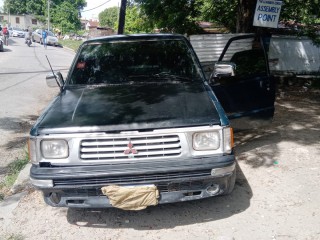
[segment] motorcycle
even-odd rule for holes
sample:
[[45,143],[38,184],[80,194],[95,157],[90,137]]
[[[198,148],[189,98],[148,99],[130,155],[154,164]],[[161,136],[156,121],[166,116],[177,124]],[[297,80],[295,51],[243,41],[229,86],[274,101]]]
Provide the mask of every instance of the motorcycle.
[[32,42],[30,38],[27,38],[25,42],[28,46],[29,48],[31,46]]

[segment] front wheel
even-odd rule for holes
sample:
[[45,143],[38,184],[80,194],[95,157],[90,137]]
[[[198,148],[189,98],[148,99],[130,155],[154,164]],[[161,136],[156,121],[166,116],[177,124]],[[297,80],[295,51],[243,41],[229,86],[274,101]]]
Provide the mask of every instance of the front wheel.
[[43,45],[43,42],[41,37],[40,42],[40,44]]

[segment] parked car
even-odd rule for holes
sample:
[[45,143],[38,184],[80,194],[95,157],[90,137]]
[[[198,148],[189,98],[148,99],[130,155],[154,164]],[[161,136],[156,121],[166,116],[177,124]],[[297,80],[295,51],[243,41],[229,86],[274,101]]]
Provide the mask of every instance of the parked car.
[[17,37],[24,38],[25,36],[25,31],[24,31],[21,29],[16,27],[12,27],[12,31],[11,36],[13,37]]
[[[29,144],[31,162],[30,179],[33,186],[42,190],[46,204],[57,207],[101,208],[106,207],[115,207],[127,210],[140,210],[152,205],[193,200],[231,193],[235,185],[236,173],[236,165],[233,147],[233,131],[225,112],[214,90],[229,97],[225,101],[229,106],[242,108],[246,104],[244,116],[265,119],[272,119],[274,107],[274,88],[272,80],[268,74],[267,63],[264,58],[264,75],[254,73],[255,77],[249,72],[249,80],[257,82],[246,87],[241,85],[246,75],[236,72],[235,63],[222,61],[215,64],[215,71],[210,79],[206,79],[196,54],[188,40],[184,36],[167,34],[151,35],[119,35],[87,40],[80,47],[65,81],[59,71],[47,76],[48,86],[59,86],[60,92],[31,129]],[[260,99],[252,99],[255,103],[248,102],[243,96],[245,103],[236,102],[241,95],[262,98],[264,104],[259,105]],[[254,93],[260,87],[260,97]],[[240,84],[239,92],[235,93],[237,84]],[[264,112],[260,117],[256,112]],[[260,61],[260,57],[251,61]],[[238,113],[235,108],[228,108]]]
[[2,39],[2,35],[0,33],[0,52],[3,52],[4,50],[4,43]]
[[[47,33],[47,44],[49,45],[58,46],[58,39],[51,31],[45,30]],[[36,29],[32,34],[32,40],[33,42],[37,42],[41,44],[43,44],[42,35],[42,29]]]

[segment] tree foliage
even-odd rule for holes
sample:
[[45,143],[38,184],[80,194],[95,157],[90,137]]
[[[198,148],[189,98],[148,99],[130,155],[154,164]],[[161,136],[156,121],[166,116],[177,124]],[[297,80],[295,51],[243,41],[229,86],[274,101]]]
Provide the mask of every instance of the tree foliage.
[[315,44],[320,45],[320,37],[319,33],[320,27],[320,7],[319,0],[285,0],[282,7],[281,12],[281,19],[287,26],[291,28],[300,35],[304,35],[308,36],[313,40]]
[[176,0],[135,0],[141,6],[141,10],[148,18],[149,23],[162,32],[168,32],[185,33],[189,34],[201,31],[196,23],[198,19],[201,14],[201,10],[202,0],[190,0],[186,1]]
[[53,7],[52,16],[52,24],[57,28],[64,32],[76,31],[81,28],[80,27],[81,23],[78,17],[78,11],[72,3],[66,1],[61,3],[54,8]]
[[[160,28],[162,31],[184,33],[193,33],[198,32],[197,21],[208,21],[220,24],[226,27],[232,32],[252,32],[257,29],[252,25],[255,8],[257,0],[190,0],[186,1],[176,0],[135,0],[134,2],[138,3],[141,9],[146,15],[155,28]],[[316,26],[320,24],[320,7],[319,0],[284,0],[279,21],[298,23],[295,25],[288,25],[296,28],[299,24],[301,34],[306,34],[314,38],[318,29]]]
[[117,7],[110,7],[112,8],[108,8],[103,11],[99,13],[99,18],[100,26],[104,26],[108,27],[115,28],[116,23],[117,24],[119,12],[119,8]]
[[234,32],[236,31],[237,21],[237,1],[232,0],[228,1],[219,1],[207,0],[203,0],[201,11],[201,16],[203,17],[199,18],[204,21],[213,22],[221,25],[225,27],[231,31]]
[[153,25],[149,23],[148,18],[141,10],[138,5],[131,5],[127,7],[126,16],[125,32],[128,33],[144,33],[153,32],[154,30]]
[[18,0],[20,1],[12,0],[4,0],[4,11],[19,15],[24,14],[30,14],[35,15],[37,19],[45,23],[48,16],[48,1],[50,1],[50,21],[55,27],[59,28],[63,27],[65,30],[69,31],[76,30],[80,28],[80,21],[78,17],[78,12],[86,6],[86,0]]
[[15,0],[5,0],[3,5],[4,9],[5,12],[9,12],[13,14],[23,14],[27,13],[27,9],[26,6],[27,0],[13,1]]

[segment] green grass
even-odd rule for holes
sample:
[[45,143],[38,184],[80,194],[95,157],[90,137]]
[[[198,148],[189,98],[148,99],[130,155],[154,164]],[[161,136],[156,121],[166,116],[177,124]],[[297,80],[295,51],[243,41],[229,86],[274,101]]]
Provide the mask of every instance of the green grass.
[[0,201],[4,199],[6,195],[15,182],[20,172],[27,164],[29,161],[27,153],[24,159],[18,159],[11,163],[7,166],[7,174],[2,182],[0,182]]
[[67,47],[74,50],[74,51],[78,51],[77,50],[82,43],[82,41],[70,40],[71,39],[67,40],[59,40],[59,42],[62,46]]
[[25,239],[23,235],[17,234],[12,234],[8,236],[7,236],[6,240],[21,240]]

